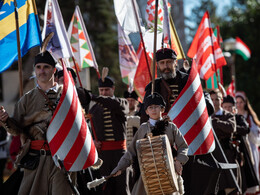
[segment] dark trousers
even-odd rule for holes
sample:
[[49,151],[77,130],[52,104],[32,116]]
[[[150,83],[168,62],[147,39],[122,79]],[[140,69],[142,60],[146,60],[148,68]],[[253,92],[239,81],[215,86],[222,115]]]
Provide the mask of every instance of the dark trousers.
[[3,174],[5,167],[7,159],[0,159],[0,190],[3,182]]
[[[106,195],[124,195],[129,194],[128,184],[128,180],[126,172],[125,171],[119,176],[110,178],[107,182],[104,183],[103,188],[103,194]],[[100,174],[103,176],[108,176],[117,165],[120,159],[123,155],[125,152],[125,150],[111,150],[107,151],[101,151],[99,154],[99,159],[100,157],[103,161],[103,164],[100,169]]]

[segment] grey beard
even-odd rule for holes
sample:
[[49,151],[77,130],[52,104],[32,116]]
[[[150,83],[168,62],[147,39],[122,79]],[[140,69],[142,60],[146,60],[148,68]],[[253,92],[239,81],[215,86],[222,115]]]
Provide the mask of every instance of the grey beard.
[[166,80],[175,78],[176,76],[176,72],[174,71],[171,73],[161,73],[162,78]]

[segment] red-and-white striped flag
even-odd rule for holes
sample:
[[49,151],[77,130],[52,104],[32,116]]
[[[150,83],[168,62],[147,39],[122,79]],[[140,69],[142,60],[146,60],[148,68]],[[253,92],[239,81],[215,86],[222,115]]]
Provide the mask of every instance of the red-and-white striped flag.
[[235,89],[235,82],[233,78],[232,79],[232,80],[228,87],[226,91],[227,95],[231,95],[231,96],[235,97],[235,92],[236,94]]
[[210,26],[210,20],[208,11],[206,11],[199,26],[192,43],[190,47],[187,55],[191,58],[193,58],[196,60],[197,68],[202,79],[207,80],[213,75],[217,68],[218,68],[226,64],[226,62],[218,43],[216,37],[215,37],[212,29]]
[[168,113],[168,115],[173,122],[179,129],[187,142],[189,146],[188,155],[194,155],[205,154],[211,152],[215,149],[215,143],[211,124],[209,119],[204,96],[199,76],[196,67],[194,59],[193,62],[187,83],[181,92]]
[[57,157],[62,160],[65,167],[67,171],[77,171],[85,169],[90,166],[91,166],[97,161],[98,157],[97,152],[94,145],[91,134],[88,128],[77,94],[76,89],[71,77],[70,77],[64,64],[63,63],[64,77],[64,85],[62,94],[60,100],[53,116],[47,132],[47,138],[53,159],[57,166]]

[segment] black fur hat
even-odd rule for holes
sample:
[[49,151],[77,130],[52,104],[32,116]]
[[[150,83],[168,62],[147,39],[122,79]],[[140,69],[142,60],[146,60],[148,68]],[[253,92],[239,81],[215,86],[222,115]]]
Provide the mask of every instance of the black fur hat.
[[46,50],[46,51],[40,53],[35,56],[35,61],[34,66],[39,63],[45,63],[50,65],[54,67],[55,67],[56,63],[56,62],[52,55]]
[[114,82],[112,78],[108,76],[107,77],[109,69],[107,67],[103,67],[102,72],[101,78],[99,78],[98,83],[98,87],[108,87],[112,88],[114,86]]
[[[71,72],[71,74],[74,80],[76,80],[77,76],[75,72],[72,68],[68,67],[67,66],[67,71],[70,72]],[[64,75],[64,74],[63,70],[60,70],[60,72],[59,70],[57,74],[58,78],[65,76]]]
[[177,55],[175,51],[169,48],[165,48],[157,50],[156,55],[156,60],[157,62],[161,60],[167,59],[171,59],[175,60],[177,59]]
[[227,95],[227,96],[223,98],[223,103],[232,103],[234,106],[236,102],[235,101],[234,97],[230,96],[231,95]]
[[101,78],[98,80],[98,87],[108,87],[112,88],[114,86],[114,82],[112,78],[107,76],[107,77],[104,78],[104,82]]
[[124,94],[124,98],[132,98],[136,100],[138,100],[138,96],[135,91],[132,91],[131,93],[127,91],[125,91]]
[[52,37],[53,37],[54,33],[55,32],[52,32],[46,36],[42,44],[42,46],[40,52],[40,53],[35,56],[35,61],[34,66],[39,63],[45,63],[50,65],[54,67],[55,67],[56,63],[56,61],[52,55],[47,51],[47,46]]
[[166,104],[163,98],[159,93],[155,92],[154,93],[148,96],[144,99],[144,109],[145,111],[148,107],[149,106],[154,104],[155,105],[159,105],[163,107],[165,107]]

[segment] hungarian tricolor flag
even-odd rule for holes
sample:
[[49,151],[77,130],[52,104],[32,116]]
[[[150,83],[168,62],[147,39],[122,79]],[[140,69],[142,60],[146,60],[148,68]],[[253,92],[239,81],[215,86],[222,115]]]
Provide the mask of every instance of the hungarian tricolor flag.
[[210,20],[208,11],[206,11],[199,26],[192,43],[190,47],[187,55],[191,58],[194,58],[196,62],[198,71],[200,75],[200,78],[206,80],[211,76],[213,75],[217,68],[218,68],[226,64],[226,62],[221,49],[219,45],[211,27],[210,26]]
[[235,52],[240,55],[241,55],[244,60],[247,61],[251,56],[251,52],[248,46],[238,37],[236,37],[236,46],[235,44],[236,49]]

